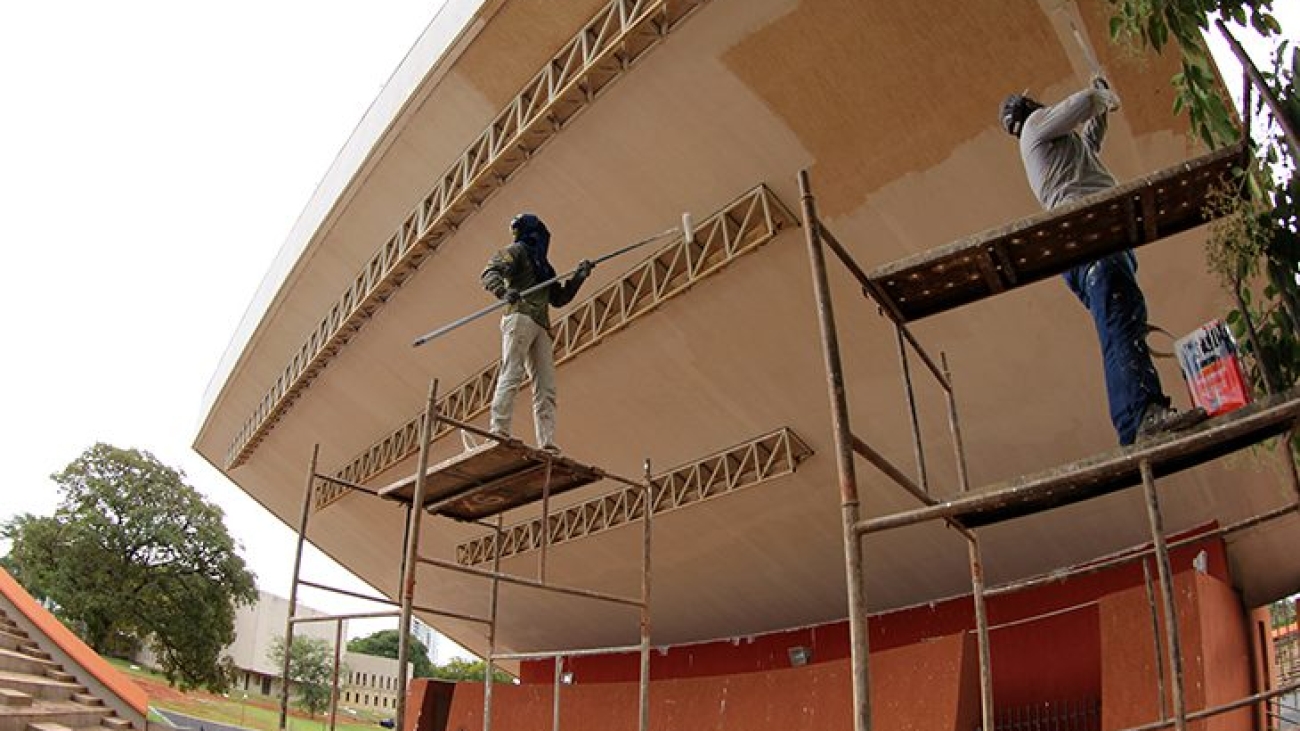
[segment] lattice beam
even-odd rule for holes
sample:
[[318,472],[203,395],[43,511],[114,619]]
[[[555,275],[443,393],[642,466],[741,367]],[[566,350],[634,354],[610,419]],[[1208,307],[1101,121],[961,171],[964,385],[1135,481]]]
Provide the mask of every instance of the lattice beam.
[[[812,450],[787,426],[651,478],[656,489],[652,515],[656,516],[790,474],[812,454]],[[644,513],[644,490],[632,487],[623,487],[610,493],[564,509],[548,518],[549,545],[567,542],[609,530],[639,520]],[[541,549],[543,535],[541,516],[502,529],[502,558]],[[492,562],[495,548],[495,532],[459,544],[456,549],[456,561],[464,566]]]
[[706,0],[611,0],[543,66],[442,176],[435,185],[354,278],[296,352],[235,435],[225,457],[227,470],[242,465],[312,380],[342,348],[350,338],[449,236],[561,129]]
[[[765,185],[756,186],[696,227],[694,240],[687,243],[681,235],[561,316],[553,325],[557,367],[583,353],[708,277],[722,270],[727,264],[767,243],[784,229],[797,225],[797,220]],[[363,484],[417,452],[420,415],[416,415],[345,465],[335,476],[353,483]],[[437,408],[442,414],[459,421],[469,421],[489,408],[500,363],[497,359],[441,398]],[[324,507],[345,494],[348,488],[329,483],[317,491],[317,509]],[[438,439],[453,430],[444,424],[433,437]]]

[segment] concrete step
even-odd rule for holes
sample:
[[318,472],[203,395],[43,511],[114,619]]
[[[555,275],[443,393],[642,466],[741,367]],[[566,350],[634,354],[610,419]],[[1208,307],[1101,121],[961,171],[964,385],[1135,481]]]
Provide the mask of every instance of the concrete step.
[[55,681],[65,683],[72,683],[76,681],[75,675],[65,672],[59,665],[55,665],[47,669],[43,676]]
[[125,731],[132,728],[131,724],[128,720],[114,716],[101,719],[101,727],[113,731]]
[[49,677],[18,672],[6,671],[0,671],[0,686],[28,694],[36,698],[50,700],[69,701],[75,693],[84,692],[84,688],[76,682],[68,682]]
[[72,701],[81,705],[96,707],[100,707],[105,705],[103,700],[97,696],[87,692],[81,692],[79,693],[74,693],[72,697]]
[[104,719],[112,714],[111,709],[82,706],[68,701],[53,701],[34,699],[30,707],[18,707],[0,706],[0,731],[28,731],[30,724],[53,723],[75,729],[95,728],[101,726]]
[[10,650],[21,651],[25,648],[37,646],[24,635],[0,629],[0,648]]
[[33,699],[31,695],[19,691],[6,688],[0,688],[0,706],[17,707],[31,707]]
[[102,729],[109,731],[101,725],[72,726],[63,723],[47,722],[32,722],[27,727],[27,731],[99,731]]
[[51,722],[35,722],[28,725],[28,731],[72,731],[71,727],[59,723]]
[[21,651],[4,649],[0,649],[0,670],[18,672],[36,675],[46,675],[51,671],[60,669],[57,664],[49,660],[33,657]]

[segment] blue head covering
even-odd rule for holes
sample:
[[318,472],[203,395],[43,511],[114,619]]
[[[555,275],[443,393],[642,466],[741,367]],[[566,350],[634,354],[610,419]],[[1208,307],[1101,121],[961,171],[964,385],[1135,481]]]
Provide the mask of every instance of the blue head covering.
[[516,216],[511,222],[511,229],[514,240],[524,246],[539,282],[556,277],[556,272],[548,259],[550,236],[549,231],[539,217],[531,213],[523,213]]

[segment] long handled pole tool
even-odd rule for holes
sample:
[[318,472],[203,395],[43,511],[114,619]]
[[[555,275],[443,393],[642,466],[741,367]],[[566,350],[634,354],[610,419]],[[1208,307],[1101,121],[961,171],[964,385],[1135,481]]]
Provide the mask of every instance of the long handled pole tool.
[[[508,304],[505,300],[500,300],[489,306],[444,325],[415,339],[412,343],[412,347],[419,347],[467,324],[494,312]],[[593,265],[602,263],[679,232],[683,232],[689,240],[692,236],[689,214],[683,214],[683,228],[670,228],[601,256],[591,261]],[[521,296],[526,296],[545,288],[560,280],[568,278],[578,271],[576,267],[565,273],[556,275],[521,292]]]
[[1085,39],[1078,26],[1075,22],[1075,16],[1078,12],[1077,6],[1072,6],[1070,2],[1062,2],[1056,9],[1065,19],[1074,38],[1079,47],[1092,75],[1093,79],[1104,78],[1104,73],[1100,63],[1092,47]]

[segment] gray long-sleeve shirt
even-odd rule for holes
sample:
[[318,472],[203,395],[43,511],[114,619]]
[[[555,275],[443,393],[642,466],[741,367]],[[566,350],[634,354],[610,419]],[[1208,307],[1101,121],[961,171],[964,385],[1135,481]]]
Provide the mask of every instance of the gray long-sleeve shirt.
[[1020,152],[1030,186],[1044,208],[1051,209],[1064,203],[1114,186],[1116,181],[1100,160],[1099,153],[1106,130],[1106,110],[1116,100],[1108,90],[1084,89],[1053,105],[1037,110],[1026,119],[1020,138]]

